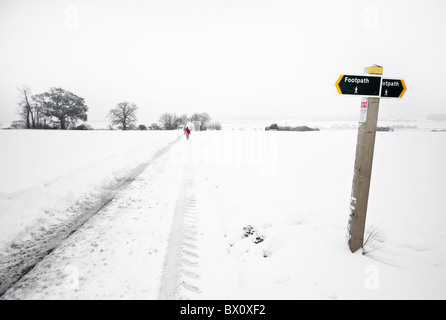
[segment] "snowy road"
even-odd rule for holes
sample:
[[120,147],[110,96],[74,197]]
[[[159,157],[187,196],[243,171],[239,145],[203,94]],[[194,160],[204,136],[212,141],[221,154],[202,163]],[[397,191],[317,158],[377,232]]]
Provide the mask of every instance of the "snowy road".
[[174,210],[174,205],[177,198],[183,174],[183,164],[177,156],[180,146],[177,142],[172,148],[159,152],[142,173],[134,177],[129,177],[132,181],[116,195],[116,197],[50,254],[17,284],[3,296],[3,299],[152,299],[157,297],[163,262]]
[[[446,144],[446,133],[378,133],[368,221],[369,231],[373,239],[367,245],[368,254],[351,254],[346,243],[346,233],[356,137],[355,131],[314,132],[301,134],[247,131],[194,133],[190,141],[182,139],[158,157],[105,207],[51,253],[4,295],[2,299],[303,299],[357,299],[446,298],[446,233],[441,226],[446,222],[443,214],[446,173],[442,164],[446,162],[446,154],[436,147]],[[410,175],[406,175],[408,168],[419,168]]]

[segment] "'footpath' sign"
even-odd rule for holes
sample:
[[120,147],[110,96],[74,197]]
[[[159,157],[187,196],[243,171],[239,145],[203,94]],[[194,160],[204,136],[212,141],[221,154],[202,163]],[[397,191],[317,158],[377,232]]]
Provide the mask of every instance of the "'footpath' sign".
[[396,79],[382,79],[382,84],[381,97],[386,98],[401,98],[405,92],[406,88],[404,80]]
[[381,81],[381,77],[373,76],[345,75],[341,75],[335,85],[339,94],[348,95],[355,95],[366,96],[379,97],[380,93]]

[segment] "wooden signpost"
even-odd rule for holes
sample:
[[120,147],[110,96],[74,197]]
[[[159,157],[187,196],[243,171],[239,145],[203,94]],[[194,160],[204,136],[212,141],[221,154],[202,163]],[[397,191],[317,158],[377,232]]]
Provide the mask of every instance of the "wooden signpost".
[[352,253],[363,247],[368,202],[372,169],[373,158],[379,107],[380,97],[397,98],[401,98],[407,89],[403,80],[382,79],[383,67],[374,65],[365,69],[365,73],[373,76],[359,76],[341,75],[335,84],[337,89],[340,94],[367,96],[361,103],[361,116],[358,130],[357,143],[352,190],[350,205],[349,230],[349,237],[348,244]]

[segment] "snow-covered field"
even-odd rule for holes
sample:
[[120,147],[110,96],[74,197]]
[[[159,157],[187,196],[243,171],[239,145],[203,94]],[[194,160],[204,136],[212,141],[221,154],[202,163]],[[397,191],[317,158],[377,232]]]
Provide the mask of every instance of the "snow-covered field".
[[[241,162],[227,165],[204,163],[202,180],[206,182],[199,194],[203,194],[202,227],[205,233],[203,245],[211,255],[203,259],[203,290],[209,298],[297,299],[304,298],[341,299],[446,298],[446,232],[444,228],[446,221],[446,205],[445,192],[446,134],[409,132],[377,133],[373,174],[368,214],[368,228],[374,237],[366,247],[367,255],[351,254],[346,244],[347,225],[356,140],[356,131],[297,133],[272,132],[266,135],[233,134],[234,150],[244,150],[256,142],[261,146],[253,163],[248,153]],[[215,139],[202,136],[203,140],[213,140],[207,146],[218,154],[222,144],[215,143]],[[239,152],[233,152],[234,160]]]
[[[446,200],[444,196],[446,189],[446,133],[417,131],[378,132],[377,136],[367,223],[371,239],[363,252],[350,253],[346,237],[357,130],[331,130],[316,132],[276,132],[227,130],[220,132],[194,132],[189,142],[183,138],[156,156],[156,151],[176,140],[180,132],[54,132],[0,131],[1,168],[8,168],[0,172],[0,258],[7,257],[12,245],[23,238],[33,237],[33,232],[68,214],[66,210],[85,197],[94,197],[108,184],[140,164],[153,160],[152,164],[72,236],[67,239],[3,296],[8,299],[77,298],[124,298],[157,299],[164,282],[177,281],[180,285],[172,298],[209,299],[413,299],[446,299],[446,293]],[[180,275],[166,274],[166,255],[181,254],[178,268]],[[180,215],[183,240],[179,250],[172,248],[176,228]],[[177,213],[184,210],[184,217]]]
[[[318,120],[292,119],[279,119],[259,120],[250,120],[252,121],[242,120],[222,121],[223,130],[262,130],[274,123],[278,124],[280,126],[308,126],[314,128],[318,128],[322,131],[330,130],[356,130],[358,127],[358,120],[331,121],[327,120]],[[415,131],[430,132],[434,130],[441,131],[446,131],[446,121],[418,120],[390,119],[378,119],[378,127],[388,127],[392,128],[396,131]]]
[[175,142],[181,134],[177,132],[122,132],[100,131],[83,132],[65,131],[0,131],[0,168],[0,263],[0,294],[45,256],[57,247],[67,237],[112,199],[117,192],[124,187],[133,176],[150,164],[159,151]]
[[113,183],[143,162],[148,161],[155,152],[178,138],[180,132],[157,132],[131,131],[127,132],[109,131],[88,131],[83,132],[67,131],[43,131],[14,130],[10,131],[0,131],[0,148],[1,152],[0,163],[0,202],[1,221],[0,230],[0,246],[4,246],[20,233],[29,233],[37,225],[44,226],[53,219],[59,219],[61,213],[95,191]]

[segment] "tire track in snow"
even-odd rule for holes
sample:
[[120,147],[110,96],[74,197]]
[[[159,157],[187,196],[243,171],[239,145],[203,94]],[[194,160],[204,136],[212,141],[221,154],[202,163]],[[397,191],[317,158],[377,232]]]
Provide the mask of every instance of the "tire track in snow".
[[158,296],[159,300],[187,299],[188,293],[199,294],[200,290],[197,283],[200,277],[197,271],[199,264],[198,246],[197,213],[197,198],[195,190],[194,176],[192,170],[188,164],[185,164],[183,182],[177,202],[173,219],[164,265],[162,278]]
[[171,149],[182,137],[181,136],[153,154],[150,160],[137,166],[126,175],[116,179],[116,184],[102,192],[97,199],[90,199],[79,208],[80,212],[68,221],[65,221],[60,225],[51,226],[48,230],[43,230],[29,240],[26,240],[14,245],[11,249],[12,253],[0,259],[0,300],[6,292],[26,275],[31,272],[38,263],[51,253],[95,215],[107,206],[124,189],[132,182],[157,159]]

